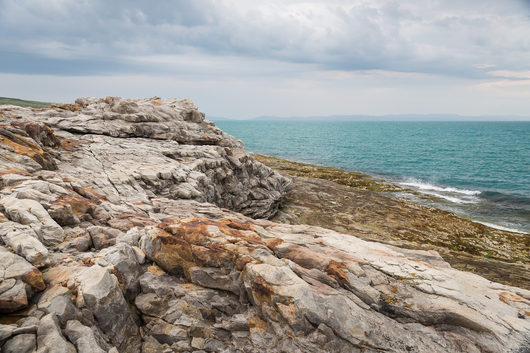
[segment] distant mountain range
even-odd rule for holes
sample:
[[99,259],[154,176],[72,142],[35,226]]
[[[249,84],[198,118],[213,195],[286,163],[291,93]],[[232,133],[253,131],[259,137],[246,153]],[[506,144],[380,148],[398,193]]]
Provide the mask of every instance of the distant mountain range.
[[454,114],[392,114],[388,115],[340,115],[318,116],[292,117],[266,116],[262,116],[245,119],[235,119],[223,117],[217,117],[207,116],[207,119],[214,121],[236,121],[240,120],[265,121],[530,121],[530,116],[493,115],[489,116],[470,116]]

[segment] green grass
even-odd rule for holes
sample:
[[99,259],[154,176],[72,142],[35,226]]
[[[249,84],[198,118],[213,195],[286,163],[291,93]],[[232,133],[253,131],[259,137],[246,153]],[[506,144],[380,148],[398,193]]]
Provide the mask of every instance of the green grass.
[[24,100],[13,98],[0,97],[0,105],[14,105],[23,107],[40,108],[49,107],[51,103],[35,101]]

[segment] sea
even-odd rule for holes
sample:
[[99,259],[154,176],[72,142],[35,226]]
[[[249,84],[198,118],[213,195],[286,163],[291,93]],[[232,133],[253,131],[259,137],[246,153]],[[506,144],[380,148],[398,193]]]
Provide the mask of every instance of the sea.
[[469,122],[343,121],[294,121],[228,120],[215,122],[221,129],[243,141],[248,151],[281,158],[351,171],[359,171],[404,187],[406,191],[395,194],[404,199],[450,211],[480,223],[499,229],[530,233],[530,122]]

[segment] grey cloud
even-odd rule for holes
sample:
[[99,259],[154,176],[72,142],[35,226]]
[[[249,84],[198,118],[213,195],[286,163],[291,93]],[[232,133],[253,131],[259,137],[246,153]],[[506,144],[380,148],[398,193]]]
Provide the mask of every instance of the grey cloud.
[[[198,52],[212,56],[212,66],[216,56],[236,56],[312,64],[328,70],[364,70],[375,69],[408,72],[419,72],[472,77],[482,77],[487,74],[481,65],[493,65],[497,68],[523,70],[529,67],[528,54],[530,50],[530,22],[528,18],[528,1],[455,1],[268,1],[160,0],[155,2],[142,0],[96,1],[57,0],[52,1],[0,0],[0,46],[12,54],[0,56],[0,70],[4,72],[20,72],[59,73],[62,65],[83,75],[95,72],[106,73],[113,70],[135,72],[156,72],[157,68],[132,64],[123,57],[150,55],[174,55]],[[22,56],[23,60],[15,62],[13,56]]]

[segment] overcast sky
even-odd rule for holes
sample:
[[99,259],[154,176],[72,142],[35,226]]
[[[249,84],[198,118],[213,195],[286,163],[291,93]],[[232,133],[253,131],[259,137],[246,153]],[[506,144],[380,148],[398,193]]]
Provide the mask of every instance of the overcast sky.
[[190,97],[207,115],[239,118],[266,115],[294,116],[348,114],[454,113],[468,115],[530,115],[530,0],[402,0],[398,1],[352,0],[301,1],[293,0],[156,0],[0,0],[0,96],[52,101],[73,101],[77,96],[168,97]]

